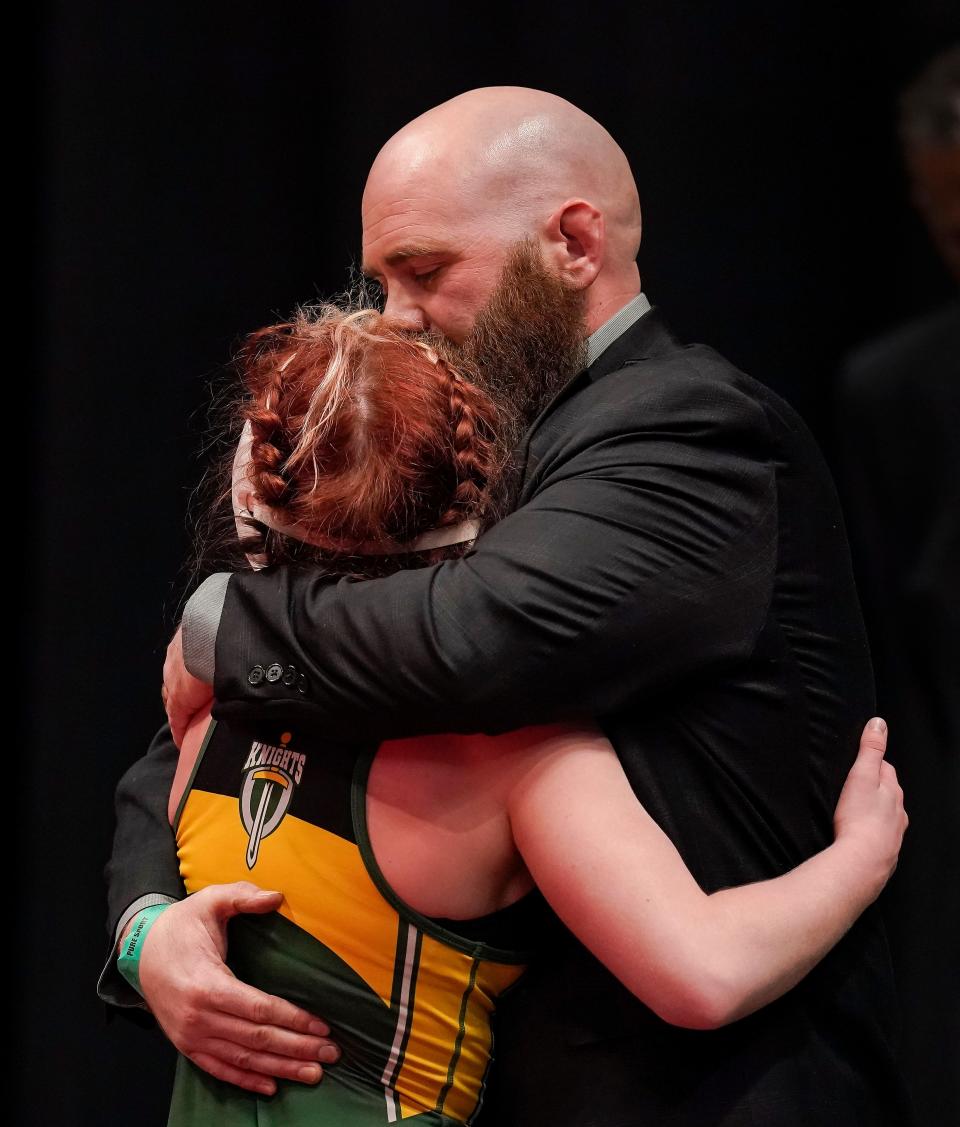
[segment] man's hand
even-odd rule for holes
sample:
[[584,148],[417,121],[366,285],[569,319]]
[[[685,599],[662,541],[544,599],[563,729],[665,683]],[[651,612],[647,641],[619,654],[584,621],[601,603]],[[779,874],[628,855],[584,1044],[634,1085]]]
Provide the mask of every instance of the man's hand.
[[191,675],[187,670],[184,663],[182,643],[182,628],[178,627],[168,647],[164,664],[162,698],[175,744],[179,748],[191,719],[213,700],[213,687]]
[[221,1080],[258,1093],[271,1094],[276,1091],[275,1076],[314,1085],[323,1076],[320,1062],[331,1063],[340,1057],[338,1048],[328,1039],[329,1027],[312,1015],[290,1003],[239,981],[225,965],[227,920],[241,912],[262,913],[276,910],[282,901],[282,893],[263,891],[248,881],[209,886],[162,912],[144,940],[140,963],[140,981],[145,1001],[174,1046],[203,1070]]

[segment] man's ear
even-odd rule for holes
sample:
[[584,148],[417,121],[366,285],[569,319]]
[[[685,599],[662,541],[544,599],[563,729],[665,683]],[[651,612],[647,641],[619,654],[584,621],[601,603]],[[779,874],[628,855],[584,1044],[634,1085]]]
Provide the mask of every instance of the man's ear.
[[547,263],[574,289],[586,289],[595,279],[603,263],[605,251],[605,226],[602,212],[586,200],[576,198],[564,202],[549,218],[544,230],[544,256]]

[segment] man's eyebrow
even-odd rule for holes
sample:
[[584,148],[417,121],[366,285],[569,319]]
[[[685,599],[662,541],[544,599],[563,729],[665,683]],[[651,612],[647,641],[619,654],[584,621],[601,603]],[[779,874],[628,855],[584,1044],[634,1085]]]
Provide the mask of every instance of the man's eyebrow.
[[[439,244],[419,243],[398,247],[385,257],[385,263],[389,266],[393,266],[413,258],[427,257],[447,252]],[[364,275],[370,277],[377,277],[376,271],[364,264],[361,268]]]

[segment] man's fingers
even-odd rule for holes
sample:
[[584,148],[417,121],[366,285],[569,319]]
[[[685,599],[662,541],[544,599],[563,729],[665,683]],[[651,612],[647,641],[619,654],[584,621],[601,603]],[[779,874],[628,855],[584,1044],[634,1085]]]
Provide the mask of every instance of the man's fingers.
[[165,687],[164,704],[173,738],[178,747],[182,745],[183,738],[194,716],[210,704],[213,698],[212,686],[191,675],[184,665],[182,642],[182,629],[178,627],[167,648],[163,668],[163,682]]
[[248,881],[239,881],[226,884],[210,886],[196,895],[198,903],[200,897],[209,902],[219,920],[227,920],[240,913],[263,913],[277,909],[282,902],[283,894],[276,890],[266,890]]
[[178,749],[182,747],[183,740],[193,715],[177,705],[177,698],[167,690],[163,700],[164,706],[174,742]]
[[165,706],[172,737],[178,749],[182,747],[183,741],[188,729],[198,712],[208,704],[209,700],[198,702],[188,702],[188,707],[184,707],[179,704],[180,698],[173,693],[168,693]]
[[270,1076],[251,1072],[246,1072],[206,1052],[199,1052],[188,1055],[195,1065],[216,1078],[246,1090],[266,1095],[273,1095],[276,1090],[276,1083]]
[[261,914],[277,910],[283,902],[283,895],[280,891],[257,890],[252,893],[240,893],[233,899],[231,916],[242,913],[253,914]]
[[[244,1072],[291,1080],[306,1084],[317,1084],[323,1076],[323,1063],[332,1063],[325,1060],[321,1063],[319,1053],[314,1053],[308,1058],[292,1057],[284,1054],[254,1049],[233,1040],[231,1035],[230,1039],[206,1038],[202,1049],[224,1063]],[[335,1060],[339,1054],[333,1051],[323,1053],[325,1057],[330,1055]]]
[[[221,1013],[209,1022],[209,1036],[230,1043],[237,1050],[284,1059],[296,1065],[320,1062],[324,1064],[336,1063],[340,1056],[340,1049],[334,1042],[325,1037],[297,1033],[281,1027],[257,1025],[244,1019]],[[227,1057],[232,1063],[244,1069],[262,1070],[259,1065]]]
[[168,723],[173,741],[178,750],[182,748],[183,742],[189,723],[189,718],[168,709],[167,711]]
[[286,1000],[266,993],[236,979],[224,976],[211,992],[209,1000],[211,1007],[224,1014],[228,1014],[259,1026],[270,1026],[300,1034],[324,1038],[330,1033],[329,1025]]

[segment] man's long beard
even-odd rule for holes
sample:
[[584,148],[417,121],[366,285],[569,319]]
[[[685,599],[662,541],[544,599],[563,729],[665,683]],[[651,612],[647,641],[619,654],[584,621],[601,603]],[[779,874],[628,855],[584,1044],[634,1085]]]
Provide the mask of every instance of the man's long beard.
[[546,269],[535,240],[527,239],[517,244],[508,256],[495,289],[478,316],[473,329],[462,345],[447,345],[444,352],[489,394],[497,409],[496,468],[488,487],[490,518],[497,519],[512,508],[521,482],[520,445],[528,427],[560,390],[586,365],[586,291],[570,289]]

